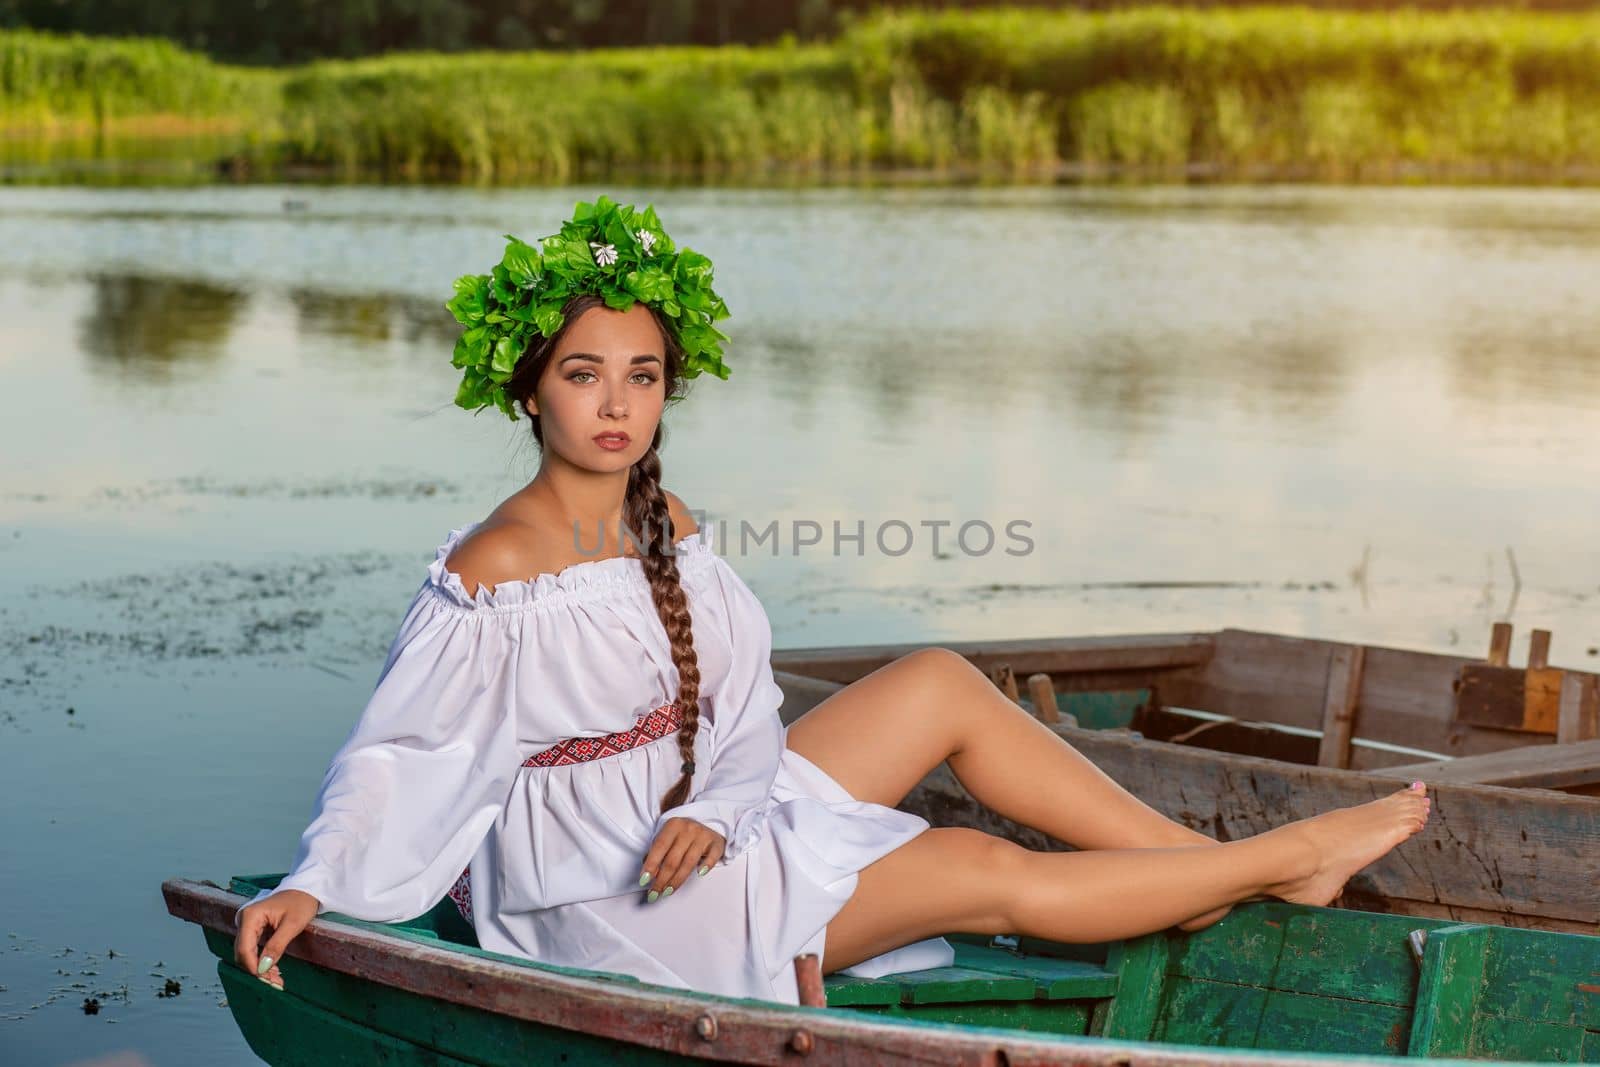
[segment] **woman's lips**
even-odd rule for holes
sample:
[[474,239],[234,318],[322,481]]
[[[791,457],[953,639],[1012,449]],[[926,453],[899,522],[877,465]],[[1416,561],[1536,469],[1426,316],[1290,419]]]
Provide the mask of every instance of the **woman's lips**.
[[620,450],[628,446],[630,438],[624,434],[608,434],[606,435],[597,435],[593,439],[600,447],[609,450]]

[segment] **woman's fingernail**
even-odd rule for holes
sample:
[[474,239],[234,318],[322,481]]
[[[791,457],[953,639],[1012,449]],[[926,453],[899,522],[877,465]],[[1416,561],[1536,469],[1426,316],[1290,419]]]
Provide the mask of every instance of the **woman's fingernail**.
[[1411,782],[1411,788],[1414,790],[1420,790],[1424,789],[1424,784],[1421,780]]
[[669,896],[674,892],[674,887],[668,886],[661,895],[664,897]]
[[272,957],[264,955],[260,958],[256,972],[258,976],[263,975],[270,969],[274,961]]
[[661,894],[659,891],[651,890],[647,897],[647,902],[655,902]]
[[641,876],[638,883],[641,887],[647,885],[652,876],[649,872],[645,872]]
[[699,868],[697,872],[699,876],[703,877],[709,872],[709,867],[704,865]]

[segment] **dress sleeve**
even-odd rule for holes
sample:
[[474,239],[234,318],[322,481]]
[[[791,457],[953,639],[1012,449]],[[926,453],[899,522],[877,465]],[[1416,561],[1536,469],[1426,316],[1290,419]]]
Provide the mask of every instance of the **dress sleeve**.
[[461,609],[443,601],[424,585],[407,612],[368,703],[325,774],[310,823],[300,840],[293,870],[274,891],[298,889],[318,898],[320,912],[335,911],[360,919],[392,923],[416,917],[434,905],[460,875],[505,804],[520,764],[516,726],[518,660],[522,630],[510,615]]
[[727,625],[732,658],[727,675],[710,696],[713,743],[711,763],[703,786],[684,803],[659,815],[652,836],[659,833],[669,818],[692,818],[721,834],[727,839],[721,864],[728,864],[757,841],[784,747],[784,728],[778,711],[785,697],[771,669],[772,639],[770,621],[756,596],[731,567],[718,557],[715,567],[722,597],[720,614]]

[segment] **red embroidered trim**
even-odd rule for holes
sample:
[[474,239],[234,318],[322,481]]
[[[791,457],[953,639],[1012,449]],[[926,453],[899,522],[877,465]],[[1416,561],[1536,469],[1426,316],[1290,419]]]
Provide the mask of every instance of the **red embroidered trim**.
[[535,754],[524,761],[524,767],[545,767],[565,765],[611,756],[660,738],[679,729],[682,723],[682,714],[675,704],[667,703],[640,717],[633,729],[597,737],[569,738]]
[[470,882],[470,864],[462,873],[447,894],[452,899],[463,918],[468,924],[472,924],[472,904]]
[[[535,754],[524,761],[524,767],[544,767],[566,765],[610,756],[658,739],[676,731],[682,724],[682,714],[675,704],[667,703],[639,718],[633,729],[597,737],[569,738]],[[465,921],[473,923],[469,865],[458,878],[447,894],[452,900]]]

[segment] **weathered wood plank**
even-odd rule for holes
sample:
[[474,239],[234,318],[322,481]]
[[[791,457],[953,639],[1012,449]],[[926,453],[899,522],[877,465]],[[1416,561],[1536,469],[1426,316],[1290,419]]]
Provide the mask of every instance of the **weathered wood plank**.
[[1600,1030],[1600,941],[1592,937],[1549,937],[1522,930],[1490,928],[1489,935],[1491,950],[1486,957],[1484,991],[1477,1009],[1481,1015],[1572,1023],[1583,1028]]
[[880,981],[891,981],[897,984],[901,993],[901,1004],[917,1004],[1029,1000],[1035,996],[1035,981],[1030,977],[997,974],[987,971],[953,965],[907,972],[883,977]]
[[1583,1026],[1492,1016],[1478,1018],[1475,1028],[1472,1058],[1532,1062],[1580,1062],[1583,1058],[1586,1039],[1589,1033]]
[[1282,990],[1272,990],[1267,993],[1256,1036],[1256,1047],[1304,1051],[1336,1049],[1344,1053],[1396,1055],[1405,1049],[1412,1023],[1411,1007],[1306,995]]
[[1513,638],[1513,625],[1508,622],[1500,621],[1492,624],[1490,646],[1484,661],[1490,665],[1504,667],[1508,665],[1511,646]]
[[1421,779],[1431,785],[1442,783],[1494,785],[1512,787],[1555,789],[1600,783],[1600,740],[1510,750],[1452,760],[1426,762],[1386,768],[1373,773],[1406,781]]
[[1433,1058],[1450,1057],[1465,1058],[1471,1054],[1474,1024],[1484,983],[1485,956],[1488,949],[1488,927],[1463,926],[1430,931],[1421,966],[1413,1027],[1408,1044],[1408,1055]]
[[1100,965],[1081,961],[1040,956],[1017,955],[1002,948],[955,942],[955,966],[986,973],[1026,978],[1035,983],[1035,997],[1045,999],[1096,999],[1114,995],[1118,984],[1117,976]]
[[1009,663],[1001,663],[990,669],[990,677],[996,686],[1012,703],[1020,704],[1020,694],[1014,671]]
[[1052,681],[1050,675],[1039,671],[1028,676],[1027,683],[1035,717],[1047,725],[1053,725],[1060,722],[1060,715]]
[[1162,1004],[1168,983],[1169,941],[1160,933],[1117,943],[1111,949],[1106,968],[1118,975],[1117,996],[1095,1014],[1103,1036],[1144,1041],[1152,1038],[1162,1014]]
[[824,976],[824,986],[828,1004],[834,1006],[892,1005],[900,1002],[900,989],[896,983],[877,978],[871,978],[842,974]]
[[[894,1005],[889,1007],[857,1009],[878,1017],[911,1019],[921,1023],[935,1022],[965,1027],[1002,1027],[1042,1034],[1063,1034],[1079,1037],[1085,1035],[1090,1006],[1087,1002],[1053,1002],[1036,1000],[995,1003],[985,1002],[921,1005]],[[1035,1067],[1064,1067],[1070,1061],[1058,1053],[1056,1060],[1032,1061]],[[839,1067],[864,1067],[877,1061],[844,1061]],[[1004,1063],[1017,1064],[1015,1054],[1008,1048]],[[940,1061],[935,1060],[920,1067],[930,1067]],[[997,1056],[993,1062],[1000,1063],[1003,1059]],[[1240,1063],[1239,1067],[1254,1067]]]
[[[1261,720],[1314,730],[1321,730],[1330,660],[1342,643],[1229,629],[1215,634],[1216,653],[1205,666],[1176,672],[1160,681],[1161,703],[1174,707],[1197,708],[1246,720]],[[1468,665],[1486,669],[1479,661],[1459,657],[1366,645],[1363,675],[1358,700],[1362,715],[1354,737],[1426,750],[1447,756],[1470,755],[1529,744],[1553,744],[1553,736],[1508,733],[1456,722],[1456,678]]]
[[1243,912],[1234,911],[1218,923],[1190,935],[1173,937],[1169,946],[1168,974],[1240,985],[1270,986],[1277,971],[1286,933],[1285,916],[1280,909],[1270,904]]
[[[1520,669],[1468,663],[1462,666],[1455,683],[1456,695],[1454,722],[1458,727],[1555,736],[1562,679],[1566,672],[1558,668]],[[1527,737],[1515,737],[1516,743],[1526,743]]]
[[1169,978],[1169,990],[1165,1006],[1151,1036],[1152,1040],[1192,1045],[1255,1048],[1269,993],[1265,988],[1181,977]]
[[[1432,789],[1433,815],[1424,831],[1352,878],[1347,889],[1368,899],[1380,899],[1384,910],[1475,920],[1489,918],[1510,924],[1593,932],[1600,889],[1600,803],[1595,798],[1485,786],[1459,786],[1446,783]],[[1234,840],[1337,807],[1364,802],[1394,791],[1396,781],[1378,776],[1231,755],[1059,726],[1054,730],[1124,787],[1174,820],[1223,840]],[[967,825],[1006,836],[1032,849],[1060,850],[1068,846],[1043,833],[1010,821],[976,804],[945,765],[939,766],[899,805],[940,825]]]
[[1530,634],[1530,643],[1527,664],[1530,669],[1541,669],[1549,666],[1549,653],[1552,636],[1551,631],[1544,629],[1533,629]]
[[1600,739],[1600,679],[1570,672],[1563,678],[1557,729],[1557,743],[1561,745]]
[[[1207,661],[1212,653],[1212,639],[1206,634],[1161,634],[990,641],[961,641],[936,643],[968,658],[985,673],[1005,661],[1018,673],[1120,672],[1149,673],[1197,666]],[[774,650],[771,662],[775,670],[847,683],[933,642],[887,645],[798,648]]]
[[1330,658],[1327,676],[1322,727],[1323,734],[1318,753],[1318,765],[1325,767],[1347,768],[1350,763],[1351,742],[1364,671],[1365,649],[1357,644],[1335,648]]
[[1417,988],[1417,969],[1406,940],[1408,932],[1420,925],[1427,929],[1437,924],[1394,915],[1359,915],[1337,910],[1291,916],[1285,925],[1282,950],[1276,971],[1269,980],[1273,988],[1302,994],[1409,1007],[1414,1002]]

